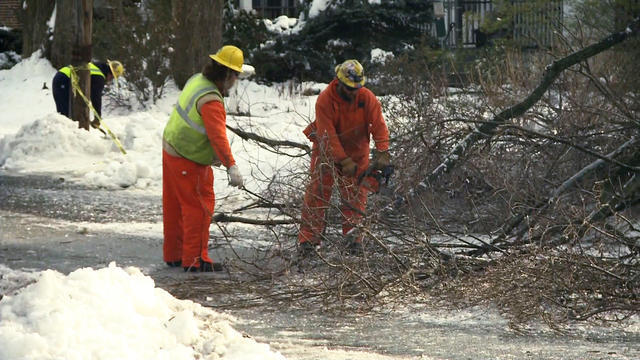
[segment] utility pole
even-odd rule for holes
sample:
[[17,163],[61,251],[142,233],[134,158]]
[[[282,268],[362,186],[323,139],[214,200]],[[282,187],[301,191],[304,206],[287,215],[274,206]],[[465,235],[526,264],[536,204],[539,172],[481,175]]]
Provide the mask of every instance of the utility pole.
[[[77,9],[75,19],[77,31],[75,35],[71,64],[77,69],[78,81],[79,87],[86,99],[90,99],[90,73],[88,64],[91,60],[92,52],[92,28],[93,6],[93,0],[74,0],[73,3]],[[88,131],[90,128],[90,117],[89,108],[80,94],[74,94],[72,102],[72,119],[78,122],[78,126]]]

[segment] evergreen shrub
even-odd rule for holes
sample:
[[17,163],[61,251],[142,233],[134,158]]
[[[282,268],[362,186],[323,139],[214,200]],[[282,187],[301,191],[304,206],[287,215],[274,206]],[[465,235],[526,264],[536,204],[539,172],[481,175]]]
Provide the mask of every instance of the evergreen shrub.
[[378,48],[398,54],[413,51],[415,45],[421,43],[428,34],[429,25],[433,16],[431,3],[418,0],[386,1],[379,4],[371,4],[365,0],[330,1],[327,9],[311,19],[307,19],[304,26],[299,32],[292,34],[280,34],[268,33],[265,27],[252,16],[244,15],[226,21],[235,24],[225,30],[225,41],[234,40],[249,53],[251,63],[256,69],[257,79],[267,82],[281,82],[291,79],[306,81],[326,82],[334,76],[333,70],[336,64],[351,58],[358,59],[367,68],[371,61],[370,49]]

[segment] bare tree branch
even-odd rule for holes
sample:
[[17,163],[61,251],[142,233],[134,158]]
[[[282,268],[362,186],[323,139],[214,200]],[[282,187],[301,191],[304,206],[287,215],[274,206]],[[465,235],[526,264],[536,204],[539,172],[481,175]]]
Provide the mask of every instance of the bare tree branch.
[[[498,243],[506,238],[510,234],[512,230],[520,225],[525,218],[535,212],[540,213],[546,209],[561,195],[578,184],[586,177],[600,170],[612,159],[618,156],[626,150],[639,144],[640,140],[633,136],[631,139],[609,154],[595,161],[582,169],[557,187],[549,197],[540,201],[529,209],[528,211],[522,212],[511,217],[497,232],[499,235],[487,243],[492,245]],[[494,250],[492,247],[484,246],[482,248],[471,251],[472,255],[479,255]],[[532,223],[527,226],[530,227]]]
[[[620,162],[610,155],[606,156],[593,151],[583,146],[574,143],[565,139],[559,137],[541,133],[536,131],[531,130],[520,126],[514,125],[504,125],[504,127],[516,129],[522,132],[530,134],[534,136],[551,140],[555,142],[570,146],[571,147],[577,149],[577,150],[590,155],[602,161],[611,163],[616,165],[620,167],[631,171],[636,172],[640,171],[640,168],[628,165]],[[635,138],[633,138],[615,152],[624,148],[630,143],[636,143]]]
[[306,152],[310,152],[311,150],[309,146],[305,144],[300,143],[287,140],[279,140],[269,139],[259,135],[241,130],[227,125],[226,127],[234,133],[240,137],[245,140],[251,140],[268,145],[275,148],[282,146],[298,148],[303,150]]
[[493,119],[477,127],[452,149],[441,164],[434,169],[418,186],[413,189],[413,194],[419,194],[440,176],[454,168],[472,146],[480,139],[493,137],[499,127],[511,119],[522,115],[542,98],[544,94],[563,71],[574,65],[590,58],[640,33],[640,18],[636,18],[624,31],[614,33],[594,44],[575,52],[548,65],[538,86],[521,102],[506,109],[495,115]]
[[289,220],[284,219],[278,220],[273,219],[269,220],[264,220],[248,218],[230,215],[223,213],[218,213],[213,216],[212,221],[217,222],[238,222],[247,224],[258,225],[272,226],[279,225],[294,224],[299,222],[295,219]]

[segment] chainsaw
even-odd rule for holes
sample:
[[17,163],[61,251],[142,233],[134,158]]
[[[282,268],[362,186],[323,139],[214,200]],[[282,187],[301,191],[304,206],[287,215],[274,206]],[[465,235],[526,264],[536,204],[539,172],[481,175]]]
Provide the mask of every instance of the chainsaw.
[[382,188],[388,187],[391,176],[393,175],[395,170],[393,165],[388,165],[381,168],[378,168],[372,165],[364,172],[358,177],[358,184],[362,184],[364,181],[364,186],[368,188],[371,192],[375,193],[379,193]]

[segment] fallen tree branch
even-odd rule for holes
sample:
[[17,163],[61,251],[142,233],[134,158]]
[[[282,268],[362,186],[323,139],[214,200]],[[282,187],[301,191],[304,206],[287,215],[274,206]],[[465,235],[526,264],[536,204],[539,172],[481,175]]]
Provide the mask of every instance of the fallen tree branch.
[[[602,155],[587,148],[556,136],[541,133],[533,130],[527,129],[521,126],[508,124],[510,125],[504,125],[504,128],[512,128],[527,134],[546,139],[559,143],[566,145],[586,154],[590,155],[598,159],[618,166],[624,169],[635,172],[639,172],[640,168],[629,165],[616,160],[615,158],[610,155]],[[624,145],[630,142],[635,141],[635,137],[631,140]]]
[[293,219],[289,219],[273,220],[275,219],[268,220],[264,220],[248,218],[230,215],[223,213],[216,213],[212,218],[212,222],[236,222],[255,225],[261,225],[270,226],[291,224],[295,224],[300,221]]
[[[602,157],[583,168],[564,182],[552,192],[550,196],[536,203],[526,211],[517,214],[511,217],[499,230],[493,232],[500,234],[488,242],[493,246],[506,238],[514,229],[520,225],[525,218],[535,212],[540,213],[544,211],[565,192],[575,187],[584,179],[600,170],[608,163],[613,162],[612,160],[627,150],[637,146],[640,142],[639,138],[633,137],[632,138],[610,153]],[[471,252],[468,255],[481,255],[494,250],[492,247],[484,246]],[[528,227],[533,226],[530,223]],[[616,164],[620,162],[615,161]]]
[[251,140],[268,145],[275,148],[282,146],[297,148],[304,150],[305,152],[309,152],[312,150],[308,145],[300,143],[287,140],[277,140],[271,139],[252,133],[248,132],[226,125],[227,128],[240,137],[245,140]]
[[637,35],[640,30],[640,18],[636,18],[624,31],[611,34],[598,42],[555,61],[546,67],[545,72],[539,84],[525,99],[495,115],[493,119],[478,126],[453,148],[445,158],[443,162],[439,165],[418,184],[412,191],[412,195],[416,196],[428,188],[430,184],[443,174],[450,171],[463,159],[470,148],[480,139],[493,138],[498,128],[509,120],[522,115],[540,100],[544,94],[563,71],[574,65],[586,60],[624,41],[629,38]]

